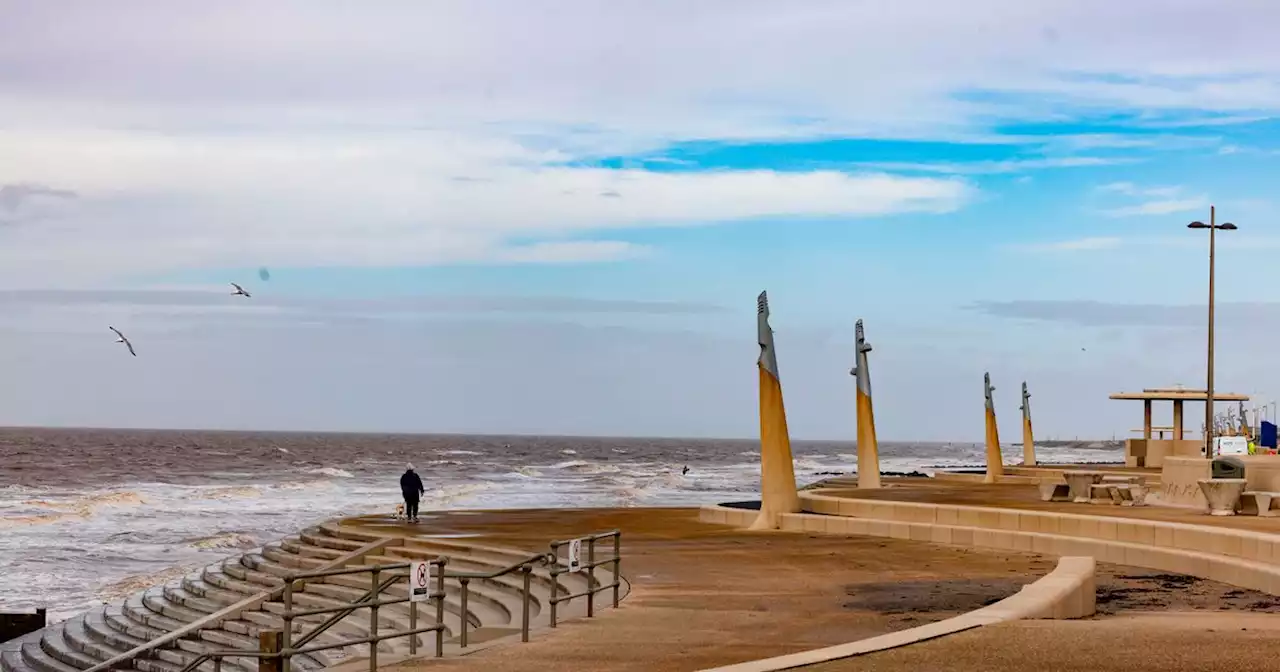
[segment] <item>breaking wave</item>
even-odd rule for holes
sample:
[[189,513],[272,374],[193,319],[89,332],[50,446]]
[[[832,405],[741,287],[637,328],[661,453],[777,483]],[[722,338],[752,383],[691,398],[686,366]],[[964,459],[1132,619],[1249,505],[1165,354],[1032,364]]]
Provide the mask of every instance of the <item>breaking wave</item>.
[[321,467],[317,468],[307,469],[305,473],[322,475],[337,478],[354,478],[353,474],[343,469],[332,467]]

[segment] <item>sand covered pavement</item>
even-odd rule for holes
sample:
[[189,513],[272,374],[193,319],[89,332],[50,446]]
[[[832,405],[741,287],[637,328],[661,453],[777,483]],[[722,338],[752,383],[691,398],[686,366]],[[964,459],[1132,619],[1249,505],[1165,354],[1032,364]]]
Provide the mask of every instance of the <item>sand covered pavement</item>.
[[[1052,569],[1057,559],[1016,552],[981,551],[902,540],[784,533],[754,533],[698,522],[695,509],[577,509],[454,513],[434,516],[421,526],[426,533],[473,534],[472,541],[542,551],[547,541],[616,528],[623,530],[623,573],[632,583],[632,592],[619,610],[605,609],[595,619],[566,622],[559,629],[535,631],[529,644],[512,643],[455,659],[423,659],[396,665],[391,669],[462,668],[499,672],[536,669],[602,669],[628,671],[694,670],[849,642],[954,616],[1006,597]],[[1100,611],[1123,612],[1135,609],[1280,609],[1269,597],[1209,582],[1099,564]]]
[[918,672],[922,670],[947,670],[983,672],[1019,672],[1027,669],[1060,672],[1226,672],[1273,669],[1280,654],[1280,615],[1252,613],[1196,612],[1134,613],[1105,618],[1073,621],[1020,621],[985,627],[906,647],[803,668],[808,672]]

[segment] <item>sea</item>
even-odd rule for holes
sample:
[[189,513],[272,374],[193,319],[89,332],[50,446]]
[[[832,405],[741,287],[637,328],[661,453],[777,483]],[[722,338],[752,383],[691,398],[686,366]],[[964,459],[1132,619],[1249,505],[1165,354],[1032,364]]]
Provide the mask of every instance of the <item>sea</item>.
[[[502,509],[507,508],[689,506],[752,498],[759,490],[758,441],[620,438],[359,434],[0,428],[0,613],[46,607],[51,621],[60,620],[290,534],[314,523],[340,516],[392,512],[399,501],[398,477],[411,462],[427,486],[422,509]],[[881,442],[882,471],[931,473],[938,468],[982,467],[983,445],[969,442],[931,443]],[[856,448],[852,442],[794,441],[796,477],[801,486],[829,476],[856,473]],[[1109,442],[1066,442],[1037,447],[1042,462],[1102,463],[1122,460],[1120,444]],[[1007,464],[1021,461],[1021,446],[1003,446]]]

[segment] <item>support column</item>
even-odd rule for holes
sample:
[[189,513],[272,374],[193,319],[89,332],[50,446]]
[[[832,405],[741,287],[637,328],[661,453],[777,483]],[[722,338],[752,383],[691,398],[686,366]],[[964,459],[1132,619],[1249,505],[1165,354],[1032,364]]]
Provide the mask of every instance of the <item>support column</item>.
[[1183,412],[1184,409],[1182,400],[1173,400],[1173,441],[1179,441],[1183,440],[1184,415]]
[[989,373],[984,373],[985,414],[986,426],[986,452],[987,470],[984,483],[997,483],[1003,474],[1003,465],[993,400],[993,393],[994,389],[991,384]]
[[855,368],[851,371],[856,380],[857,462],[858,488],[869,489],[881,487],[878,444],[876,435],[867,354],[873,349],[865,340],[862,320],[857,320],[855,331],[855,341],[856,351]]
[[1022,384],[1022,400],[1023,438],[1024,466],[1034,466],[1037,464],[1036,459],[1029,400],[1030,396],[1025,380]]
[[800,506],[796,487],[793,462],[778,370],[772,330],[768,322],[769,311],[766,291],[758,296],[758,343],[761,349],[758,360],[759,386],[759,409],[761,433],[761,511],[750,530],[770,530],[779,528],[779,514],[799,512]]
[[1143,438],[1149,441],[1152,437],[1152,400],[1148,399],[1143,401],[1144,409]]

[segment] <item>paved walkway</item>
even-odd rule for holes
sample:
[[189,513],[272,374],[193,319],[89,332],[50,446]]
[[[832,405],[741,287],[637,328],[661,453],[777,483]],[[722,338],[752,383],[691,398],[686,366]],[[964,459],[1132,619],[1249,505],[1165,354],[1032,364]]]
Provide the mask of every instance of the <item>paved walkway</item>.
[[[624,573],[634,588],[620,610],[604,609],[596,619],[569,622],[554,630],[535,631],[529,644],[512,643],[463,658],[402,663],[391,669],[460,668],[497,672],[560,669],[623,672],[689,671],[853,641],[956,615],[1016,592],[1019,586],[1047,573],[1056,561],[1027,554],[977,551],[890,539],[829,537],[782,533],[751,533],[698,522],[696,509],[605,509],[518,511],[439,516],[418,527],[437,533],[474,534],[477,541],[542,551],[549,540],[620,527],[624,532]],[[920,611],[886,614],[903,603],[915,604]],[[954,591],[945,583],[959,579]]]
[[1061,672],[1235,672],[1273,668],[1280,653],[1280,616],[1260,614],[1176,613],[1133,614],[1100,620],[1062,621],[1023,621],[986,627],[898,649],[804,668],[805,672],[917,672],[935,670],[974,672],[1022,672],[1027,670]]

